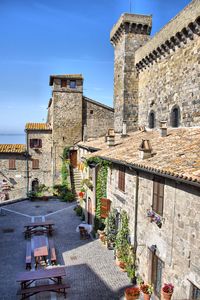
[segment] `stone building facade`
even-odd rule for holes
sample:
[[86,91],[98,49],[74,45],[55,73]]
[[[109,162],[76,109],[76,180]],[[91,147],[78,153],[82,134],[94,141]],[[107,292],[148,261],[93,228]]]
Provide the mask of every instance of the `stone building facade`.
[[1,144],[0,147],[0,192],[2,192],[2,183],[4,179],[9,187],[7,194],[7,200],[12,199],[16,199],[26,197],[26,192],[27,172],[26,163],[27,159],[26,154],[26,149],[25,145],[19,144]]
[[122,132],[122,122],[127,120],[128,130],[144,125],[151,128],[159,126],[159,121],[167,121],[168,125],[173,127],[184,126],[199,126],[199,88],[200,84],[199,69],[199,48],[200,41],[199,37],[200,27],[200,6],[198,0],[194,0],[159,32],[150,39],[148,35],[151,29],[151,16],[146,16],[123,14],[111,32],[111,42],[115,48],[114,100],[115,118],[115,132]]

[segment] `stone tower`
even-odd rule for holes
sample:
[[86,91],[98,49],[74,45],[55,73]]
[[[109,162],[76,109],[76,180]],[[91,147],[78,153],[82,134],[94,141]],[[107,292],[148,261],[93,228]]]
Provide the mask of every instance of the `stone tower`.
[[110,35],[110,40],[115,49],[114,72],[114,108],[115,112],[114,119],[114,127],[116,132],[122,132],[123,122],[126,122],[128,131],[133,130],[137,127],[138,119],[138,80],[135,65],[135,51],[149,40],[152,24],[152,17],[143,15],[129,14],[125,13],[120,18],[113,28]]
[[50,86],[52,86],[51,122],[52,132],[52,163],[53,161],[52,170],[54,182],[59,181],[62,159],[63,150],[65,147],[74,145],[77,142],[82,140],[82,118],[83,96],[83,78],[81,74],[77,74],[73,75],[50,75]]

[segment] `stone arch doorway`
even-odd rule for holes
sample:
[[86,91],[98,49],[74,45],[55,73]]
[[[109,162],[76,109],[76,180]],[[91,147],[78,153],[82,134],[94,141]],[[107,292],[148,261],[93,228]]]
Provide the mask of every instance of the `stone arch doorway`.
[[36,177],[32,182],[32,190],[33,192],[37,192],[38,191],[39,183],[38,179]]

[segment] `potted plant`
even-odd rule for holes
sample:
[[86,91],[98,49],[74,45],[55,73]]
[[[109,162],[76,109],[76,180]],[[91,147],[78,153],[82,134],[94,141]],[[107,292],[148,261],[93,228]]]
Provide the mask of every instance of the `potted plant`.
[[150,300],[151,296],[153,292],[153,286],[149,284],[141,284],[140,286],[140,290],[143,292],[144,296],[144,300]]
[[170,283],[165,283],[163,287],[162,286],[162,290],[163,298],[166,300],[170,300],[172,296],[174,290],[174,286]]
[[130,279],[131,283],[133,283],[135,279],[135,270],[133,264],[127,264],[126,266],[126,270],[127,274]]
[[140,293],[140,288],[136,286],[131,286],[133,287],[126,288],[125,292],[125,296],[126,300],[132,300],[139,299]]

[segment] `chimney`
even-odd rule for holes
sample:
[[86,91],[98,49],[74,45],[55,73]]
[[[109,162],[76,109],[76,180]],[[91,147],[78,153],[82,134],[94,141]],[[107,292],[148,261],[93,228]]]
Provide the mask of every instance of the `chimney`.
[[142,141],[140,145],[139,150],[140,152],[139,153],[140,159],[143,159],[141,160],[146,159],[152,157],[152,148],[149,140],[145,139],[142,139]]
[[160,133],[161,137],[166,137],[167,135],[167,121],[160,121]]
[[122,128],[122,133],[121,137],[126,137],[127,135],[127,125],[126,121],[123,121]]
[[115,146],[115,135],[114,134],[111,134],[107,135],[107,143],[108,147],[111,147]]

